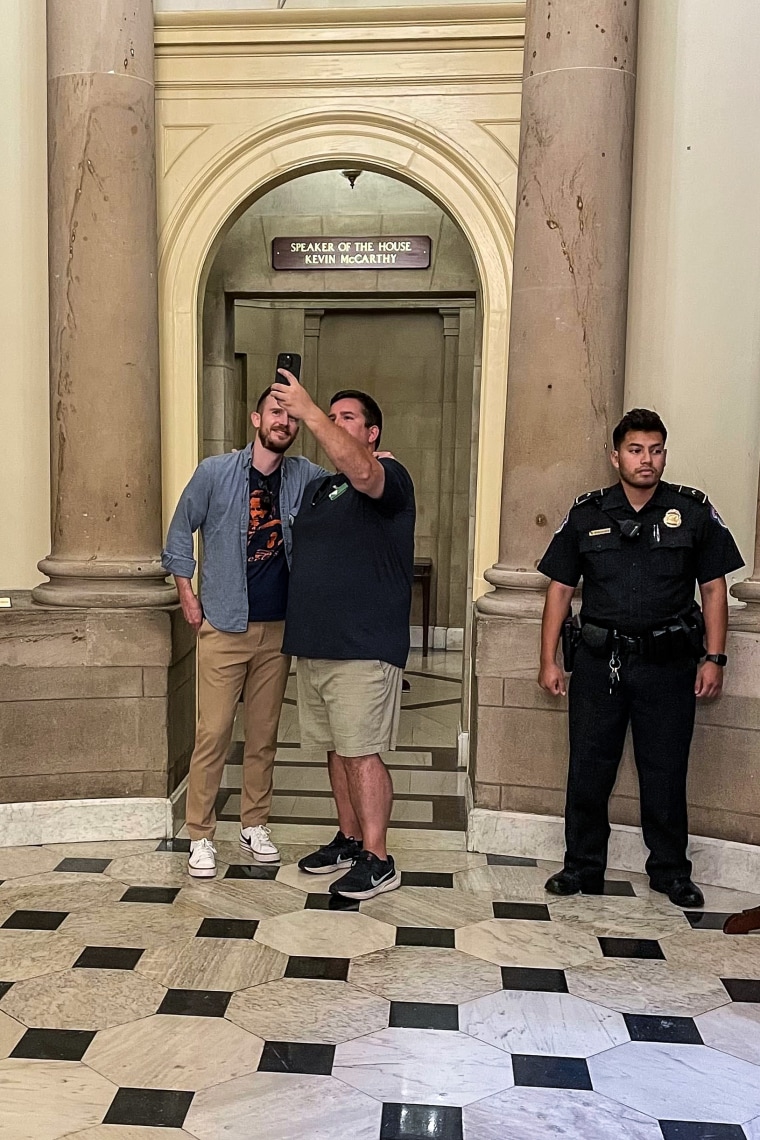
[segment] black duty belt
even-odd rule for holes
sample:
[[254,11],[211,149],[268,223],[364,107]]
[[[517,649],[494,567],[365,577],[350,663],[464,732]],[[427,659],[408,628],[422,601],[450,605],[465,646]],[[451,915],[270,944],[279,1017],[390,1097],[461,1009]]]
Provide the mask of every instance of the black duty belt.
[[703,644],[704,626],[701,611],[695,610],[644,632],[631,632],[588,619],[583,619],[581,636],[583,641],[592,652],[602,655],[612,651],[630,656],[639,656],[650,662],[663,663],[689,656],[699,659],[704,653]]

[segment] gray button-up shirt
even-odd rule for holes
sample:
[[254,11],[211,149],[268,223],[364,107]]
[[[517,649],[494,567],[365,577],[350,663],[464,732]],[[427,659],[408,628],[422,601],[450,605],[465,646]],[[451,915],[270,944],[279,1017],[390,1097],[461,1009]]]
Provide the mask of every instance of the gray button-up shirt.
[[[252,444],[240,451],[209,457],[200,463],[181,496],[168,531],[165,549],[162,553],[162,564],[168,573],[185,578],[192,578],[196,569],[193,534],[200,529],[203,540],[203,557],[201,571],[201,595],[204,614],[214,628],[228,632],[244,632],[248,626],[247,543],[249,512],[249,479],[252,462]],[[306,484],[329,473],[304,457],[284,457],[282,466],[279,501],[286,558],[290,566],[292,554],[292,521],[298,511]]]

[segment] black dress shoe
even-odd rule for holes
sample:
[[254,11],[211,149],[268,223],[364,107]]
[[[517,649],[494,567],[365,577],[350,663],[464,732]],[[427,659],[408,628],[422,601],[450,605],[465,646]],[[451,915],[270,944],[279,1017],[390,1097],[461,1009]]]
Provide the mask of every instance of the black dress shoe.
[[652,888],[659,893],[665,893],[674,905],[683,909],[700,908],[704,906],[705,902],[703,894],[699,887],[689,878],[681,878],[673,881],[667,886],[658,887],[652,884]]
[[550,877],[545,884],[545,890],[550,893],[562,896],[567,896],[579,893],[599,895],[603,893],[604,887],[603,877],[581,874],[563,869]]

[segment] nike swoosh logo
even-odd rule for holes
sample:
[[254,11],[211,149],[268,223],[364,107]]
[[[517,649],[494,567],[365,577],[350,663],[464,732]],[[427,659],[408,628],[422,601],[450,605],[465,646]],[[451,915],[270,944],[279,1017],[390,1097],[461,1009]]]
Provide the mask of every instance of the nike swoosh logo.
[[374,888],[381,883],[386,879],[387,879],[390,873],[386,873],[386,874],[382,876],[378,879],[375,879],[374,875],[371,876],[371,883]]

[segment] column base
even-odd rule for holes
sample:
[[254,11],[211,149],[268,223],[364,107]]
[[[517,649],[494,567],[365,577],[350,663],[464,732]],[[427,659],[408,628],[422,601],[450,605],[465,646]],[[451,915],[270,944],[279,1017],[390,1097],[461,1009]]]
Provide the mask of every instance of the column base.
[[476,601],[476,607],[479,613],[487,615],[532,619],[540,619],[542,615],[547,579],[537,571],[532,571],[508,568],[497,564],[484,573],[485,580],[496,588],[493,592],[483,595]]
[[166,574],[158,559],[108,561],[66,560],[52,556],[38,563],[38,569],[49,577],[50,581],[39,585],[32,591],[32,599],[39,604],[80,608],[103,608],[114,609],[140,607],[159,607],[176,604],[177,596],[173,584],[168,584]]
[[732,585],[730,592],[733,596],[746,604],[743,609],[733,609],[729,611],[729,625],[731,629],[749,632],[760,633],[760,580],[753,578]]

